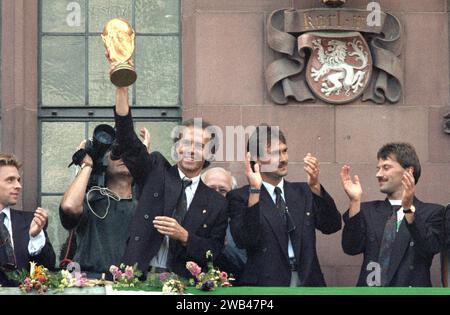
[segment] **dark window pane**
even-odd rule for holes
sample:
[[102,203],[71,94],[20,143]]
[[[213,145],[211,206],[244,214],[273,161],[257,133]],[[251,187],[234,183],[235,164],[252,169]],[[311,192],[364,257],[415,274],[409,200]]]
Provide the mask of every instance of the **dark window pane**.
[[179,0],[136,0],[136,31],[139,33],[177,33],[179,28]]
[[79,36],[44,36],[42,40],[42,82],[42,100],[43,106],[83,106],[85,103],[85,41],[83,37]]
[[41,137],[42,141],[41,152],[41,191],[44,193],[60,193],[66,190],[74,178],[74,168],[67,167],[71,161],[72,156],[81,141],[85,139],[85,123],[81,122],[42,122],[42,132]]
[[47,231],[48,235],[56,254],[56,258],[57,266],[59,263],[59,259],[61,248],[68,236],[68,231],[64,229],[60,222],[59,213],[59,205],[63,196],[43,196],[41,200],[41,206],[47,210],[49,215]]
[[85,0],[79,0],[75,1],[71,0],[42,0],[42,31],[45,32],[74,33],[85,33]]
[[136,83],[137,91],[137,98],[136,102],[138,106],[178,106],[179,96],[179,38],[174,36],[164,36],[160,37],[146,36],[141,36],[137,38],[136,61],[136,68],[138,75],[138,79]]
[[89,0],[89,32],[102,32],[105,24],[111,19],[119,17],[129,20],[131,23],[132,17],[132,0]]

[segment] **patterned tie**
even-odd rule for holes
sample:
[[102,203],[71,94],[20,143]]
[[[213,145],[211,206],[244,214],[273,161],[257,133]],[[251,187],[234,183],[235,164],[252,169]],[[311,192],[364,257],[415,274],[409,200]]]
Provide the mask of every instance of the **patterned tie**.
[[3,262],[0,262],[3,268],[4,267],[10,268],[15,265],[15,256],[11,241],[11,238],[8,230],[4,223],[4,220],[6,216],[4,212],[0,213],[0,251],[3,251],[7,261]]
[[392,250],[393,245],[395,241],[397,233],[397,211],[402,207],[399,205],[393,205],[392,208],[393,213],[392,214],[387,221],[385,225],[384,231],[379,254],[379,261],[381,269],[381,285],[384,286],[388,285],[387,281],[387,277],[389,269]]
[[182,181],[182,188],[180,196],[173,216],[177,221],[180,225],[182,223],[186,214],[188,209],[187,204],[186,188],[192,184],[192,180],[188,179],[185,176]]
[[286,225],[286,230],[289,235],[293,232],[296,228],[291,217],[284,199],[283,199],[281,190],[279,187],[275,187],[276,201],[276,206],[280,213]]

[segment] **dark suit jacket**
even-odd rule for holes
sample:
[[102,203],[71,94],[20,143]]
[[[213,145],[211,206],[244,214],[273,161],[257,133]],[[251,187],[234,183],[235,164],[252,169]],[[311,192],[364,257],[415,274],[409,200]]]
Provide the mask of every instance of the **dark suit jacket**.
[[240,285],[241,275],[247,260],[247,255],[245,250],[237,247],[232,237],[230,227],[228,226],[226,235],[226,239],[224,248],[221,254],[215,259],[214,264],[219,270],[227,272],[229,274],[233,275],[234,279],[233,286]]
[[[393,246],[388,275],[389,286],[401,286],[428,287],[432,285],[430,277],[430,269],[434,255],[442,250],[443,242],[444,208],[440,205],[421,202],[415,197],[413,203],[416,209],[414,222],[409,225],[404,217],[398,232]],[[367,278],[374,269],[367,270],[367,265],[371,262],[378,262],[378,258],[385,225],[388,219],[392,214],[391,206],[388,200],[380,201],[374,201],[362,203],[360,213],[349,219],[348,210],[344,215],[345,224],[342,237],[342,246],[345,253],[351,255],[363,254],[364,258],[357,285],[362,286],[367,286]]]
[[[33,261],[40,265],[43,265],[52,271],[55,266],[55,262],[56,258],[55,253],[45,230],[44,231],[46,238],[46,243],[39,255],[34,256],[30,256],[28,252],[29,234],[29,228],[34,216],[34,212],[20,211],[11,209],[11,222],[13,234],[14,251],[16,259],[17,269],[20,270],[24,269],[29,270],[29,262]],[[0,284],[4,286],[16,285],[7,280],[6,276],[0,271]],[[3,250],[0,254],[0,265],[3,265],[7,258],[2,256]]]
[[[264,286],[289,286],[291,275],[288,254],[288,237],[282,217],[264,186],[261,187],[260,202],[248,209],[249,186],[245,186],[239,189],[232,191],[228,194],[231,222],[231,231],[237,246],[246,249],[248,258],[241,281],[242,284]],[[326,286],[320,267],[316,251],[316,228],[326,234],[331,234],[341,229],[341,216],[337,209],[333,200],[322,186],[322,198],[313,194],[306,183],[291,183],[284,181],[284,194],[289,211],[296,227],[292,241],[295,254],[298,264],[298,270],[301,286]]]
[[[171,217],[181,194],[181,181],[176,164],[172,166],[159,152],[148,153],[146,148],[137,137],[134,132],[131,114],[123,117],[116,115],[117,138],[122,159],[130,171],[140,190],[139,199],[134,218],[130,226],[129,237],[123,259],[124,263],[131,265],[138,263],[139,268],[145,273],[151,260],[159,251],[164,236],[154,228],[153,221],[156,216],[167,216]],[[227,202],[225,198],[215,191],[207,186],[200,180],[196,191],[182,225],[188,231],[189,235],[187,246],[182,246],[180,242],[171,242],[175,247],[175,257],[172,265],[168,266],[173,272],[188,278],[190,275],[185,266],[187,261],[194,261],[205,268],[206,262],[206,253],[209,249],[216,258],[222,250],[228,221]]]

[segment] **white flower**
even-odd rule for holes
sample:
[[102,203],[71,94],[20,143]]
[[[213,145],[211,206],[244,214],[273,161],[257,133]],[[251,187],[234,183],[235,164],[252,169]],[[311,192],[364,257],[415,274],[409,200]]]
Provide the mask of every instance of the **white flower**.
[[36,265],[36,263],[34,262],[30,262],[30,278],[32,278],[33,280],[35,271]]
[[163,287],[162,289],[162,293],[165,294],[169,294],[173,293],[173,289],[170,283],[169,285],[169,282],[166,282]]

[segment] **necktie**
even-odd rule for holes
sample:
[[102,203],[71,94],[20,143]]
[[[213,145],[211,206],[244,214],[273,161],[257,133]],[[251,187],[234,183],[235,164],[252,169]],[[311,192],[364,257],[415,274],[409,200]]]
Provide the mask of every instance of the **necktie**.
[[394,244],[397,232],[397,211],[401,206],[395,204],[392,208],[392,213],[385,225],[384,231],[379,254],[379,261],[381,269],[381,285],[384,286],[388,285],[387,281],[387,277],[389,269],[392,250],[393,244]]
[[3,262],[0,262],[0,263],[4,268],[4,266],[11,267],[15,265],[15,257],[14,252],[11,241],[11,237],[4,223],[4,220],[6,216],[3,212],[1,213],[0,214],[0,251],[3,251],[7,261]]
[[284,221],[286,226],[286,230],[289,235],[293,232],[296,228],[294,224],[282,195],[281,189],[279,187],[275,187],[276,201],[276,206],[280,213]]
[[[173,214],[173,218],[175,218],[180,225],[181,225],[187,212],[187,203],[186,188],[192,184],[192,180],[183,177],[182,184],[182,188],[180,196],[176,207]],[[169,249],[166,266],[171,272],[173,269],[173,262],[175,259],[176,254],[177,242],[171,238],[169,240]]]
[[192,184],[192,180],[185,178],[183,178],[182,183],[182,188],[180,196],[173,216],[177,221],[180,225],[182,222],[187,212],[188,206],[187,208],[187,203],[186,188]]

